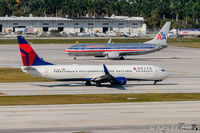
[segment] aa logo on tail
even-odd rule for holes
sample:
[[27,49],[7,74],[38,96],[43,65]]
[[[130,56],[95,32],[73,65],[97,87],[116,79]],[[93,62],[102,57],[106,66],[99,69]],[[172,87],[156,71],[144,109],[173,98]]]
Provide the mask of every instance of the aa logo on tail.
[[157,37],[157,40],[166,40],[166,35],[162,32],[160,32]]

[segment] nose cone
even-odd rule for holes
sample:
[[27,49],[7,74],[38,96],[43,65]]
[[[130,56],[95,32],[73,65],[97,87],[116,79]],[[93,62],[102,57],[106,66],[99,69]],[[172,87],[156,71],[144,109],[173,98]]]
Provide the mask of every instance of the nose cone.
[[67,48],[66,50],[65,48],[64,53],[67,54],[69,53]]

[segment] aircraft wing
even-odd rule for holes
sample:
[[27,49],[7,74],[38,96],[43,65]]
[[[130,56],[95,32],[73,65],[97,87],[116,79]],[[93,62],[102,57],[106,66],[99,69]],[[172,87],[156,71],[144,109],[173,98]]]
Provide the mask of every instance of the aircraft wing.
[[143,53],[142,52],[146,53],[148,51],[127,51],[129,52],[125,51],[127,52],[119,52],[120,57],[121,56],[128,55],[135,55]]
[[96,85],[100,85],[102,83],[107,83],[108,82],[112,84],[113,85],[126,85],[127,81],[128,80],[124,77],[115,77],[110,74],[106,66],[103,64],[103,68],[104,68],[105,75],[100,76],[96,77],[91,80],[92,81],[96,83],[98,84]]
[[131,55],[135,55],[143,53],[142,52],[146,53],[148,51],[122,51],[118,52],[106,52],[103,54],[108,56],[108,58],[113,59],[120,58],[122,56]]

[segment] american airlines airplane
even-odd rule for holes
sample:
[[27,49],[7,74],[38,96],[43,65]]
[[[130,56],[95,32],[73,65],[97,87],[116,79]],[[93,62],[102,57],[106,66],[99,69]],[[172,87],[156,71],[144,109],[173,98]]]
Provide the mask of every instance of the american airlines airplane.
[[119,59],[123,60],[125,55],[137,55],[146,54],[161,50],[162,49],[167,47],[168,46],[166,43],[169,30],[171,22],[166,22],[166,23],[159,32],[152,40],[142,43],[126,43],[104,44],[98,43],[100,44],[77,44],[70,47],[64,50],[65,53],[70,56],[76,59],[76,56],[89,56],[102,57],[106,57],[112,59]]
[[21,68],[23,71],[33,76],[45,78],[54,80],[63,81],[85,81],[85,85],[89,86],[92,82],[96,83],[97,86],[101,86],[101,83],[111,83],[111,85],[126,85],[127,81],[127,80],[154,81],[154,85],[155,84],[159,81],[161,81],[169,76],[169,75],[170,74],[160,67],[147,65],[103,65],[105,64],[99,65],[76,65],[78,64],[70,65],[55,65],[51,63],[45,61],[36,54],[36,53],[28,43],[23,36],[19,36],[17,37],[21,54],[23,65]]

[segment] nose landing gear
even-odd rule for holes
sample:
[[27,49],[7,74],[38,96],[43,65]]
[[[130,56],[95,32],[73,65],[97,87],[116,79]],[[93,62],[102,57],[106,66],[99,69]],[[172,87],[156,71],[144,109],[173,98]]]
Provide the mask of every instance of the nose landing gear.
[[157,85],[157,82],[161,82],[163,80],[155,80],[154,83],[154,85]]
[[125,59],[122,55],[120,58],[120,60],[124,60]]

